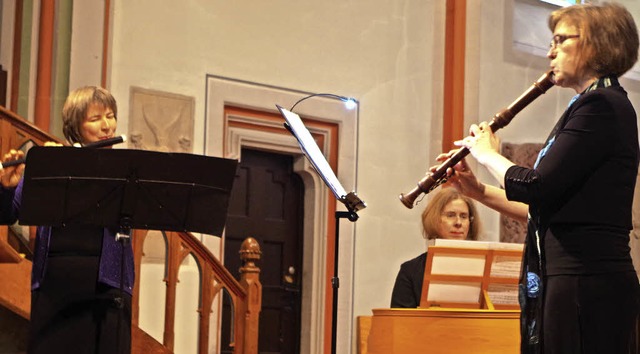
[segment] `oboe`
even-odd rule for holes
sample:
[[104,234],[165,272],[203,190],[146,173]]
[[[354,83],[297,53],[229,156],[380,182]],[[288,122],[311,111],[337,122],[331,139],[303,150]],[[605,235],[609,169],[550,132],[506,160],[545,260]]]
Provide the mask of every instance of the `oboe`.
[[[519,112],[534,100],[553,86],[554,86],[553,75],[553,71],[549,71],[544,74],[530,87],[519,97],[506,108],[497,113],[489,124],[489,126],[493,132],[509,124],[515,116]],[[434,172],[428,174],[418,182],[416,187],[406,194],[400,194],[399,198],[404,205],[408,208],[412,208],[417,197],[423,193],[426,194],[445,182],[448,178],[446,174],[447,169],[452,167],[463,159],[470,152],[468,148],[463,147],[448,159],[436,168]]]

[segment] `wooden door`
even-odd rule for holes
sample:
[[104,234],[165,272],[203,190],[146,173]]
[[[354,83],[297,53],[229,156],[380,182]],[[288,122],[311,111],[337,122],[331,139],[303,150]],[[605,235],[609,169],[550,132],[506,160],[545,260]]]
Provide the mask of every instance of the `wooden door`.
[[[225,265],[236,277],[240,266],[238,252],[241,244],[246,237],[254,237],[260,244],[263,254],[259,266],[261,270],[260,278],[263,291],[259,330],[259,353],[299,353],[300,343],[300,323],[301,299],[303,200],[304,190],[301,178],[293,172],[293,157],[289,156],[248,149],[242,149],[241,159],[231,195],[225,234]],[[229,306],[228,301],[224,301],[223,312],[222,353],[229,353]]]

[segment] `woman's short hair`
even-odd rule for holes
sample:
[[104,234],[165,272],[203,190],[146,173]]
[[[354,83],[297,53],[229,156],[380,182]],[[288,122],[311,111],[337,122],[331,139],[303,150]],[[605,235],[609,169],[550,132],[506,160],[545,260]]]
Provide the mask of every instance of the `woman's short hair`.
[[85,86],[72,91],[68,96],[62,109],[63,133],[69,143],[83,143],[80,131],[90,105],[95,104],[101,105],[112,110],[117,118],[117,106],[116,101],[109,91],[103,88],[95,86]]
[[470,224],[467,239],[470,240],[477,240],[481,226],[480,221],[477,215],[477,210],[473,201],[473,200],[463,195],[454,188],[448,187],[450,188],[442,188],[429,202],[422,213],[423,236],[428,239],[433,239],[440,238],[438,231],[438,227],[441,222],[441,216],[444,209],[448,203],[454,200],[461,199],[467,204],[469,211],[469,216]]
[[580,75],[588,69],[595,71],[599,76],[612,75],[619,77],[632,68],[638,58],[639,41],[637,28],[632,16],[624,6],[614,3],[605,3],[603,4],[585,4],[566,7],[553,11],[548,18],[548,25],[552,33],[560,22],[573,26],[578,29],[580,48],[578,54],[578,59],[583,65],[577,69]]

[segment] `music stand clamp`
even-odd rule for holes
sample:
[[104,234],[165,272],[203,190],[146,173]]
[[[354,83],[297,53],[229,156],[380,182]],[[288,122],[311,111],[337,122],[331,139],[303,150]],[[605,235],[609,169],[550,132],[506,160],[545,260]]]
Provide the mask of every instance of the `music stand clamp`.
[[355,215],[355,219],[349,221],[356,221],[358,217],[356,212],[362,209],[366,208],[366,204],[360,199],[353,190],[339,200],[346,206],[349,211]]
[[130,239],[131,235],[130,218],[126,217],[123,217],[118,231],[115,236],[115,240],[120,242],[124,242]]

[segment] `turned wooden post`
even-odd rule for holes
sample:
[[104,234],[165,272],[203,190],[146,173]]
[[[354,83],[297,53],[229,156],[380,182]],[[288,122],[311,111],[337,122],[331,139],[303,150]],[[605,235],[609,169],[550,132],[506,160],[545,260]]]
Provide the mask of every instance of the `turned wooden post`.
[[253,237],[248,237],[242,244],[239,252],[243,265],[240,269],[240,283],[246,291],[247,295],[244,312],[244,319],[245,323],[244,332],[244,354],[258,354],[258,342],[259,316],[261,309],[262,286],[259,279],[260,269],[256,266],[255,262],[261,258],[261,250],[257,241]]

